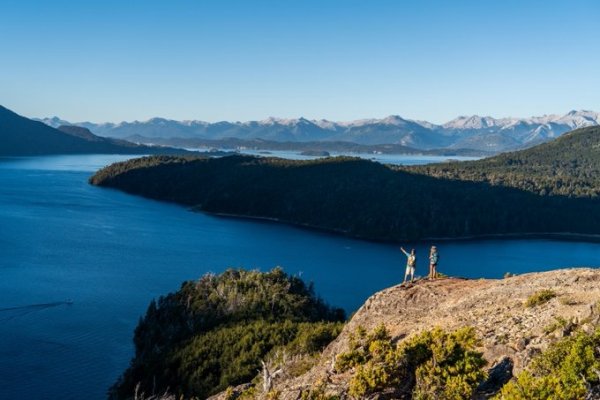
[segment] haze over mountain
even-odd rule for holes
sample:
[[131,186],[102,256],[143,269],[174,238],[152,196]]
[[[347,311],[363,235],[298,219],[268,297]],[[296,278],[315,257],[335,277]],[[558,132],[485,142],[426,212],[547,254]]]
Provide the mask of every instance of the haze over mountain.
[[[160,118],[154,118],[147,121],[141,121],[114,123],[103,123],[81,122],[72,124],[87,128],[95,134],[102,136],[125,139],[130,138],[140,142],[150,142],[154,139],[195,138],[214,140],[233,138],[248,140],[259,139],[286,142],[332,141],[349,142],[367,145],[390,144],[398,144],[419,149],[447,148],[456,149],[471,149],[496,152],[527,147],[553,139],[571,130],[600,124],[600,113],[583,110],[577,111],[573,110],[564,115],[548,115],[526,118],[494,118],[487,116],[462,116],[441,125],[420,121],[406,119],[396,115],[381,119],[367,119],[344,122],[336,122],[327,120],[289,119],[270,118],[262,121],[234,122],[225,121],[213,123],[194,120],[179,121]],[[70,123],[57,117],[40,119],[44,123],[54,127]]]
[[62,124],[56,129],[40,122],[28,119],[0,106],[0,156],[28,156],[54,154],[77,154],[94,153],[117,154],[170,154],[181,153],[181,150],[163,147],[154,147],[136,144],[119,139],[100,137],[93,134],[86,128]]

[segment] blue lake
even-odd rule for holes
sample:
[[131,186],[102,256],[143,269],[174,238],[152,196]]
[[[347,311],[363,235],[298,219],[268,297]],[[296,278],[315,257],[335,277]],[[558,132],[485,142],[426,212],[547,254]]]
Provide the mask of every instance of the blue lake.
[[[12,159],[0,159],[0,398],[57,399],[103,399],[107,389],[127,366],[132,353],[132,332],[151,299],[177,289],[182,281],[197,278],[209,271],[218,272],[228,267],[269,269],[277,265],[314,283],[320,295],[331,303],[353,311],[373,292],[397,283],[402,277],[405,259],[396,246],[354,240],[277,224],[214,217],[189,211],[179,206],[152,201],[88,185],[87,178],[99,167],[128,157],[126,156],[66,156]],[[437,243],[440,253],[440,271],[451,275],[499,278],[507,271],[518,273],[572,266],[600,266],[600,244],[541,240],[490,240],[486,241]],[[416,273],[424,274],[427,268],[424,256],[429,242],[416,247],[420,260]]]

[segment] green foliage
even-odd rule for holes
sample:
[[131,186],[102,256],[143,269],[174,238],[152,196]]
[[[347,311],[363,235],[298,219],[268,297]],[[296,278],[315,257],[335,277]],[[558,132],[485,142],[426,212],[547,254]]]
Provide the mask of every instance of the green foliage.
[[548,350],[536,357],[531,363],[527,370],[523,372],[515,379],[506,384],[496,398],[500,400],[524,400],[528,399],[545,400],[577,400],[585,398],[589,385],[596,385],[600,383],[597,373],[600,369],[600,329],[593,334],[589,335],[582,332],[562,339],[550,346]]
[[313,387],[308,390],[302,391],[301,395],[300,400],[339,400],[340,396],[333,394],[327,393],[326,389],[326,385],[321,381],[316,383]]
[[551,289],[543,289],[533,294],[526,300],[525,305],[528,307],[533,307],[544,304],[552,299],[558,295]]
[[555,140],[526,150],[504,153],[494,157],[476,161],[445,163],[405,168],[431,176],[448,179],[482,182],[495,186],[511,187],[531,192],[537,195],[597,198],[600,194],[600,127],[590,127],[576,130],[566,134]]
[[[197,336],[174,352],[166,361],[167,367],[176,369],[178,387],[185,388],[185,395],[218,392],[233,384],[239,384],[252,380],[260,366],[260,360],[279,349],[292,348],[301,352],[291,354],[303,354],[304,349],[296,345],[299,337],[312,341],[313,337],[328,343],[336,337],[341,328],[341,323],[298,323],[290,321],[271,323],[260,320],[254,322],[219,328]],[[314,347],[312,351],[320,351],[323,347]]]
[[[336,370],[343,372],[349,369],[363,364],[370,360],[375,356],[379,356],[381,352],[378,349],[382,346],[391,346],[391,341],[385,325],[381,324],[368,334],[364,328],[360,326],[354,332],[349,335],[349,351],[339,354],[336,359]],[[376,352],[372,352],[372,350],[377,350]]]
[[557,330],[558,329],[567,327],[569,325],[569,321],[568,321],[564,318],[560,316],[556,317],[555,318],[555,322],[551,324],[544,328],[544,333],[549,334]]
[[127,192],[157,199],[175,202],[208,212],[270,219],[328,230],[355,237],[396,241],[415,240],[434,237],[458,237],[500,234],[523,234],[557,232],[600,233],[600,199],[594,194],[600,190],[600,156],[587,155],[573,163],[570,157],[581,149],[571,150],[578,142],[587,143],[590,149],[599,149],[600,137],[586,130],[558,139],[562,145],[549,151],[546,144],[533,149],[478,161],[407,167],[393,167],[350,157],[327,158],[309,161],[287,160],[236,155],[212,159],[173,157],[149,157],[112,165],[98,172],[91,180],[93,184],[118,188]]
[[475,333],[474,329],[467,327],[448,333],[438,328],[423,333],[404,345],[404,353],[416,355],[413,361],[409,359],[409,363],[418,363],[416,371],[416,384],[413,394],[413,398],[419,400],[441,399],[458,400],[471,398],[474,390],[477,386],[486,376],[486,372],[482,369],[486,363],[482,353],[475,351],[480,342]]
[[207,274],[196,282],[185,282],[178,291],[151,303],[146,314],[136,329],[134,337],[136,353],[130,367],[112,389],[111,396],[117,399],[129,398],[138,382],[142,391],[148,393],[164,391],[169,387],[177,395],[204,397],[228,387],[250,381],[261,366],[260,362],[275,353],[284,351],[290,355],[310,355],[318,352],[340,333],[344,316],[343,310],[331,308],[314,295],[312,287],[298,278],[287,275],[279,267],[269,272],[238,270],[228,270],[220,275]]
[[339,371],[354,369],[349,388],[349,394],[355,398],[363,398],[371,394],[389,389],[410,392],[415,399],[460,399],[469,398],[478,384],[485,378],[486,374],[482,369],[486,363],[481,353],[475,350],[479,343],[473,328],[464,328],[448,333],[440,329],[436,329],[424,332],[398,346],[394,344],[384,326],[379,326],[370,334],[359,328],[350,340],[349,351],[338,356],[336,366]]
[[338,355],[336,362],[336,370],[345,371],[352,368],[356,369],[350,384],[350,395],[357,397],[380,390],[398,383],[400,375],[396,369],[398,362],[397,358],[398,354],[384,325],[382,324],[374,329],[371,333],[367,334],[364,328],[360,327],[350,336],[349,351]]
[[236,400],[237,397],[233,388],[234,387],[229,386],[225,391],[224,396],[224,400]]

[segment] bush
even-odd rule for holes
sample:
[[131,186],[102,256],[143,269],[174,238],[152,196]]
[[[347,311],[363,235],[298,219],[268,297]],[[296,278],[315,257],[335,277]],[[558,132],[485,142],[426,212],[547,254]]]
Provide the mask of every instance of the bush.
[[562,317],[558,316],[560,317],[555,317],[555,322],[544,328],[544,333],[549,334],[557,330],[558,329],[563,329],[569,325],[569,321],[568,321]]
[[[416,370],[416,386],[413,392],[413,398],[417,400],[441,399],[458,400],[471,398],[476,387],[486,376],[486,372],[482,368],[487,364],[481,352],[474,351],[480,342],[475,333],[474,329],[467,327],[448,333],[440,329],[436,329],[423,333],[405,345],[406,351],[419,354],[415,361],[422,361]],[[415,353],[414,349],[418,349]]]
[[448,333],[438,328],[420,334],[400,345],[394,344],[384,326],[380,326],[368,335],[360,327],[351,339],[349,352],[338,355],[336,369],[343,371],[354,367],[354,373],[350,381],[349,394],[355,398],[363,398],[371,394],[383,391],[387,389],[404,391],[412,394],[413,399],[460,399],[469,398],[478,384],[485,378],[486,374],[481,368],[487,363],[480,352],[474,351],[479,344],[473,328],[464,328]]
[[535,293],[528,298],[525,304],[528,307],[534,307],[548,302],[553,298],[558,295],[552,290],[548,289],[544,289]]
[[302,391],[301,395],[300,400],[339,400],[340,396],[332,394],[326,392],[326,386],[322,381],[318,382],[309,390]]
[[522,372],[518,377],[504,386],[496,399],[503,400],[535,399],[540,400],[576,400],[585,398],[588,391],[589,385],[597,385],[600,380],[596,372],[600,370],[600,330],[597,330],[594,334],[590,335],[580,332],[572,336],[564,338],[551,346],[546,351],[535,358],[526,371]]

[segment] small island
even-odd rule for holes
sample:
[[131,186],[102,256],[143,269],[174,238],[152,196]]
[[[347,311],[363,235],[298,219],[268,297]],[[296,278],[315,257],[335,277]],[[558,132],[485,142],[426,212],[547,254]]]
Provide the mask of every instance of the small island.
[[306,156],[321,157],[329,157],[330,155],[331,154],[327,151],[323,150],[305,150],[300,153],[300,155]]

